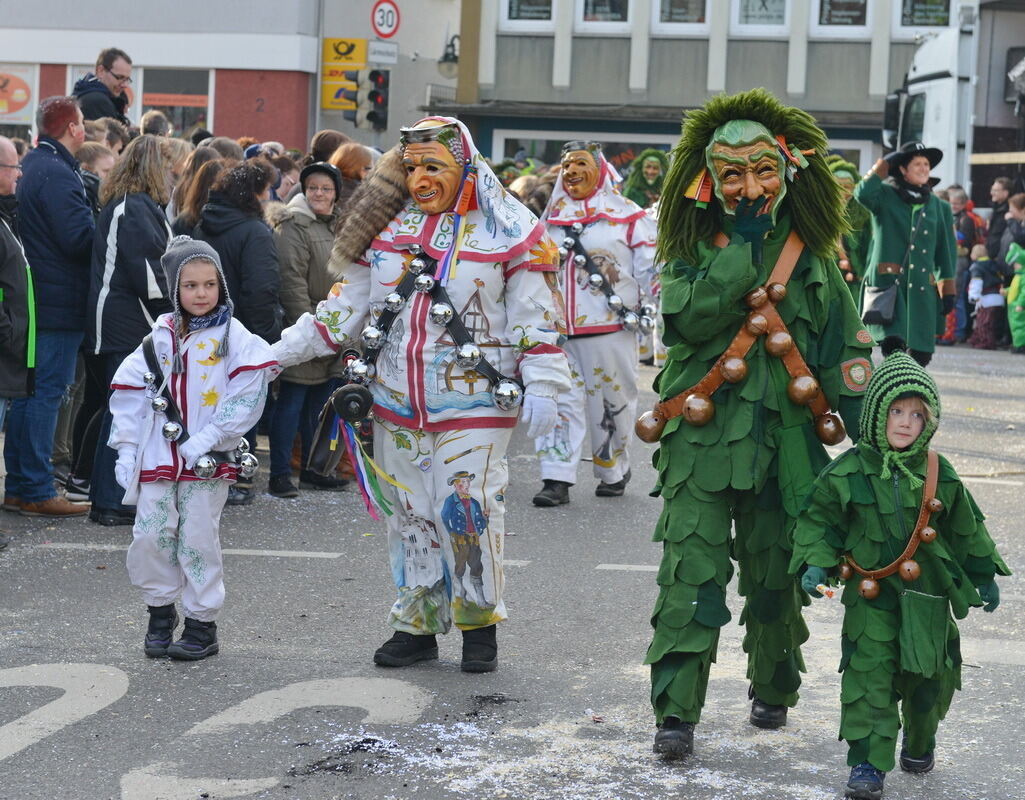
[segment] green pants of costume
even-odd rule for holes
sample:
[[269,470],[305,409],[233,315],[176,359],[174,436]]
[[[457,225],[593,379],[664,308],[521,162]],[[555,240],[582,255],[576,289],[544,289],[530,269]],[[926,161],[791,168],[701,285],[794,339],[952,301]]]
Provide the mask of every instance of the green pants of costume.
[[[742,647],[748,655],[747,675],[757,696],[767,704],[795,706],[804,666],[799,647],[809,636],[801,615],[802,604],[807,602],[794,577],[787,573],[791,547],[786,536],[790,521],[784,511],[778,488],[771,478],[761,492],[731,490],[704,492],[690,479],[664,494],[666,501],[653,538],[664,543],[663,557],[658,576],[660,591],[652,617],[654,633],[645,663],[651,664],[652,702],[658,724],[668,715],[689,722],[698,723],[705,696],[711,663],[715,661],[720,628],[732,618],[726,606],[726,589],[733,572],[731,556],[738,562],[740,592],[746,599],[740,622],[747,627]],[[735,523],[735,535],[731,540],[731,523]]]
[[960,660],[957,630],[953,623],[949,624],[947,648],[952,666],[929,678],[902,669],[898,633],[900,622],[897,612],[862,603],[856,618],[849,608],[845,616],[842,643],[841,716],[840,737],[849,743],[848,764],[852,766],[865,762],[884,772],[894,769],[897,736],[903,720],[907,752],[914,758],[934,750],[936,732],[950,705],[954,690],[960,688]]

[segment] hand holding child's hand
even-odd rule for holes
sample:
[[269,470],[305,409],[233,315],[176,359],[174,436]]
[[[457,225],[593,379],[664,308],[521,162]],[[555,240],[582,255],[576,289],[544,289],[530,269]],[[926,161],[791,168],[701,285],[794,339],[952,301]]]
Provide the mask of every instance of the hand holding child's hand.
[[827,583],[828,579],[827,571],[823,568],[815,566],[808,566],[801,579],[801,586],[809,595],[815,598],[821,598],[823,595],[818,591],[817,586]]

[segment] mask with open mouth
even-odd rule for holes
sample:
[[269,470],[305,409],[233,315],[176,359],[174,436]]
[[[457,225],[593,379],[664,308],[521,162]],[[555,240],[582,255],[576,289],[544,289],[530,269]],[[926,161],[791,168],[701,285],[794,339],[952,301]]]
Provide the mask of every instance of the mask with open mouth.
[[569,150],[563,155],[561,163],[562,172],[561,179],[566,192],[575,200],[579,200],[589,197],[596,189],[600,174],[600,168],[593,154],[587,150]]
[[764,197],[766,201],[764,213],[769,213],[774,223],[782,199],[786,193],[783,158],[773,135],[763,124],[749,120],[731,120],[717,129],[706,151],[706,162],[713,180],[714,191],[726,214],[733,215],[740,200],[747,199],[752,202]]

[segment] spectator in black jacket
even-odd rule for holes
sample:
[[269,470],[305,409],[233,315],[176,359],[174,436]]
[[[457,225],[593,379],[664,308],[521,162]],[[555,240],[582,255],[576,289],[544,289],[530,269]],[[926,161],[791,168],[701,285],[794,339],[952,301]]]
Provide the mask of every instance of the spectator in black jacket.
[[59,406],[75,376],[76,356],[84,336],[90,255],[95,225],[74,154],[85,140],[83,115],[74,97],[52,97],[42,101],[37,112],[38,146],[23,160],[23,174],[17,185],[19,230],[33,277],[37,301],[37,350],[46,355],[36,367],[34,396],[15,400],[10,407],[4,453],[7,472],[3,507],[30,516],[69,516],[87,513],[89,507],[73,504],[55,492],[51,456]]
[[1000,243],[1007,225],[1006,218],[1009,208],[1008,202],[1013,186],[1013,181],[1008,177],[997,177],[990,189],[991,200],[993,205],[986,242],[987,250],[991,259],[997,259],[1000,254]]
[[93,210],[94,217],[98,217],[102,207],[99,199],[100,191],[100,186],[116,163],[116,156],[106,145],[93,141],[85,141],[76,154],[90,206]]
[[[282,315],[279,299],[280,278],[278,257],[273,234],[263,218],[263,207],[269,198],[273,167],[258,157],[220,173],[201,212],[200,219],[192,237],[208,242],[219,253],[229,293],[235,304],[234,315],[249,330],[271,343],[280,339]],[[250,479],[235,484],[229,491],[228,505],[246,504],[253,499]],[[255,429],[246,437],[255,445]]]
[[[108,386],[122,360],[138,347],[158,316],[172,309],[160,261],[171,234],[163,209],[169,198],[168,163],[169,147],[160,137],[142,135],[130,143],[102,186],[100,198],[103,206],[97,225],[88,298],[90,316],[87,334],[92,353],[103,357],[105,382]],[[121,504],[123,492],[114,478],[115,452],[106,446],[112,418],[109,411],[104,411],[93,464],[90,496],[93,506],[89,519],[104,525],[133,524],[134,510]]]
[[94,72],[88,73],[75,84],[73,95],[79,99],[85,120],[93,120],[110,116],[127,126],[131,124],[125,114],[129,102],[125,89],[132,82],[131,73],[132,60],[123,50],[115,48],[106,48],[98,55]]

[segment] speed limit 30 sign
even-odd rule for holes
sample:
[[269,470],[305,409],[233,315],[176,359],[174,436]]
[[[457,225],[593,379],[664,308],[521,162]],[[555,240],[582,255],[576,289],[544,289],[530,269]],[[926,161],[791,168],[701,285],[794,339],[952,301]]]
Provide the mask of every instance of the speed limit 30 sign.
[[377,0],[372,9],[371,18],[372,27],[375,34],[382,39],[390,38],[396,34],[400,23],[400,12],[395,0]]

